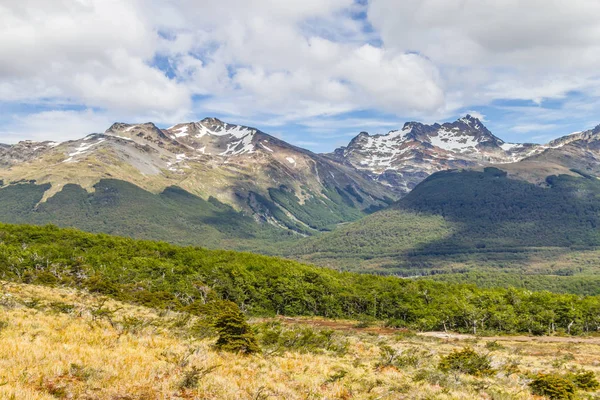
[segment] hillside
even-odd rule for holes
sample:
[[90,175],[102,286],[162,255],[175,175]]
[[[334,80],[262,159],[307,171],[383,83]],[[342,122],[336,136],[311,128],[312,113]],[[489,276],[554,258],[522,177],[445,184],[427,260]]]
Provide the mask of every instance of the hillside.
[[594,254],[600,243],[599,221],[600,217],[600,181],[594,177],[552,176],[547,178],[544,187],[507,176],[506,172],[496,168],[489,168],[482,172],[467,170],[446,171],[433,174],[391,208],[371,215],[356,223],[346,225],[334,232],[300,241],[289,254],[306,261],[353,270],[403,274],[408,276],[449,272],[483,271],[487,267],[506,272],[570,275],[577,273],[598,274],[600,270],[593,264]]
[[[600,370],[595,362],[600,356],[598,339],[566,338],[513,338],[509,336],[486,339],[440,333],[434,336],[417,335],[412,332],[371,327],[361,328],[351,321],[304,320],[255,320],[252,324],[264,352],[260,355],[246,356],[219,351],[214,348],[215,338],[198,329],[198,318],[190,314],[137,306],[77,290],[2,282],[3,291],[0,297],[0,357],[2,364],[1,398],[40,400],[77,398],[102,400],[171,398],[176,399],[259,399],[272,397],[289,399],[322,398],[384,399],[411,398],[465,399],[498,398],[534,399],[525,387],[537,373],[549,373],[562,376],[568,371],[582,369],[596,377]],[[442,371],[439,367],[442,358],[469,346],[491,363],[495,370],[493,376],[475,376],[459,371]],[[581,394],[593,395],[594,388],[579,389]]]
[[178,244],[200,244],[206,247],[219,248],[254,246],[258,243],[268,244],[288,239],[296,235],[290,230],[284,230],[270,224],[260,224],[253,218],[211,197],[205,200],[177,187],[168,187],[156,194],[124,181],[111,179],[103,179],[95,184],[91,193],[76,184],[67,184],[56,194],[44,202],[40,203],[50,184],[38,185],[34,183],[25,183],[10,185],[0,189],[0,220],[9,223],[29,223],[42,225],[52,223],[60,226],[75,227],[91,232],[100,232],[143,239],[160,239]]
[[53,227],[0,225],[0,276],[11,281],[82,288],[120,300],[136,304],[204,315],[222,307],[222,300],[234,302],[247,313],[254,316],[295,315],[353,319],[366,318],[386,321],[389,326],[425,330],[452,330],[461,332],[486,333],[500,332],[540,334],[562,332],[577,334],[595,331],[600,324],[598,310],[600,297],[585,297],[569,294],[562,295],[505,288],[482,290],[471,286],[339,272],[329,269],[310,266],[287,260],[244,253],[175,246],[159,242],[141,241],[104,235],[97,235]]

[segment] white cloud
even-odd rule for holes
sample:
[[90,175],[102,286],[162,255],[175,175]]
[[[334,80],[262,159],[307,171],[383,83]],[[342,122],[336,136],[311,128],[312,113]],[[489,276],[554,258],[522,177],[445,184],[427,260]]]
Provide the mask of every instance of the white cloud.
[[[369,36],[362,28],[364,22],[351,18],[349,13],[364,8],[350,0],[258,0],[250,2],[240,0],[172,1],[64,0],[12,0],[0,6],[0,36],[0,102],[34,102],[50,98],[132,115],[189,110],[192,94],[211,96],[202,105],[203,109],[238,115],[268,114],[292,120],[368,108],[379,108],[394,112],[429,113],[443,105],[444,95],[435,66],[423,57],[374,47],[365,43]],[[157,55],[167,59],[176,75],[171,80],[151,62]]]
[[385,46],[401,51],[414,50],[430,58],[443,72],[448,84],[447,90],[463,107],[500,98],[540,101],[549,98],[561,98],[573,90],[597,91],[598,64],[600,60],[600,4],[597,0],[404,0],[400,2],[393,0],[370,0],[368,11],[369,20],[380,33]]
[[544,131],[551,130],[557,128],[557,124],[524,124],[522,125],[516,125],[510,128],[510,130],[516,132],[520,133],[524,133]]
[[89,133],[103,132],[99,131],[98,127],[103,127],[107,128],[112,122],[111,116],[104,114],[98,114],[89,109],[80,111],[47,111],[31,114],[24,117],[17,117],[3,125],[0,135],[5,143],[14,143],[25,139],[37,141],[51,140],[56,141],[64,141],[80,138]]
[[[382,124],[373,123],[376,118],[338,122],[330,117],[355,111],[376,110],[381,114],[431,121],[452,117],[460,111],[504,99],[531,100],[540,104],[546,99],[565,99],[575,90],[590,98],[600,97],[600,81],[597,66],[600,60],[600,3],[596,0],[371,0],[365,5],[352,0],[115,0],[4,0],[0,6],[0,103],[42,104],[60,111],[66,105],[74,105],[96,111],[73,112],[69,111],[33,112],[30,124],[15,118],[10,125],[12,133],[31,134],[45,122],[58,121],[75,129],[103,130],[108,120],[174,122],[215,113],[228,116],[233,122],[257,120],[267,127],[299,122],[310,129],[320,124],[326,132],[355,127],[386,129],[394,117]],[[519,120],[520,127],[539,123],[539,119],[557,112],[539,109],[531,112],[533,121]],[[589,101],[574,112],[594,112],[596,101]],[[155,64],[156,59],[170,66],[169,76]],[[354,16],[360,12],[367,13],[368,22]],[[565,107],[576,107],[575,102],[567,102]]]
[[46,98],[55,98],[113,110],[127,110],[134,112],[153,110],[164,112],[188,107],[190,103],[189,92],[185,86],[169,79],[162,73],[148,64],[154,57],[159,38],[154,27],[139,17],[139,3],[111,0],[68,0],[58,1],[36,0],[9,0],[0,6],[0,101],[11,102],[34,102]]

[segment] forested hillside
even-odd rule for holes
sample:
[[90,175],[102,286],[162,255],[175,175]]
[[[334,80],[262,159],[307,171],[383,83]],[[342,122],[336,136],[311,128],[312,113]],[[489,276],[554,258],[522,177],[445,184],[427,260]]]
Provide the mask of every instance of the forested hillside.
[[[405,197],[388,209],[381,211],[318,237],[305,239],[286,250],[288,255],[306,261],[341,269],[410,276],[439,274],[443,273],[490,272],[484,283],[493,286],[493,279],[500,286],[506,283],[523,284],[520,275],[527,274],[556,275],[559,283],[550,287],[558,291],[573,291],[579,293],[599,293],[597,286],[582,288],[589,276],[600,273],[597,262],[600,237],[600,180],[590,176],[549,176],[543,186],[508,178],[505,172],[495,168],[486,168],[483,172],[464,170],[447,171],[433,174]],[[533,276],[529,281],[533,289],[541,288],[542,284],[533,284]],[[510,272],[512,276],[503,275],[491,276],[499,271]]]
[[170,244],[91,234],[48,226],[44,227],[0,225],[0,278],[19,282],[80,287],[121,300],[154,307],[203,312],[208,304],[221,300],[233,301],[249,314],[257,316],[282,315],[311,315],[332,318],[373,318],[386,321],[390,326],[407,327],[423,330],[453,330],[469,332],[519,332],[545,334],[561,331],[573,334],[600,330],[600,297],[583,297],[575,295],[559,295],[546,292],[535,293],[510,288],[484,290],[471,286],[337,272],[329,269],[303,265],[292,261],[246,253],[209,250],[193,247],[178,247]]
[[[295,236],[293,232],[277,228],[269,224],[260,224],[254,219],[213,198],[205,200],[177,187],[169,187],[157,195],[128,182],[112,179],[104,179],[97,183],[91,193],[74,184],[65,185],[62,190],[46,201],[42,202],[45,191],[49,189],[49,184],[41,185],[31,182],[7,186],[0,189],[0,220],[6,223],[53,224],[66,227],[74,227],[91,232],[98,232],[144,239],[162,240],[178,244],[192,244],[210,247],[229,248],[235,246],[243,248],[248,240],[250,247],[254,243],[269,243]],[[282,214],[280,218],[289,222],[290,227],[294,227],[295,223]]]

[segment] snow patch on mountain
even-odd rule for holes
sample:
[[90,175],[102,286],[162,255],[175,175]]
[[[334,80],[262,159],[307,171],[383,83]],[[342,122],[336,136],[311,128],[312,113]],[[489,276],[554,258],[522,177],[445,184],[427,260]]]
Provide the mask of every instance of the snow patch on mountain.
[[189,126],[185,125],[184,126],[174,131],[175,132],[174,136],[177,138],[188,136],[188,127]]
[[69,157],[65,160],[62,162],[66,163],[69,163],[74,162],[73,159],[78,156],[82,155],[87,154],[90,149],[95,146],[105,141],[107,139],[102,138],[97,141],[92,143],[83,143],[77,148],[76,148],[74,152],[68,154]]
[[253,134],[247,134],[241,137],[241,140],[233,142],[227,143],[227,149],[223,152],[218,155],[222,156],[227,156],[238,155],[248,153],[254,153],[254,145],[252,144]]
[[508,151],[510,151],[517,148],[523,147],[523,145],[522,144],[512,143],[504,143],[500,146],[503,150]]
[[454,132],[443,128],[438,131],[437,136],[430,136],[429,139],[430,143],[435,146],[448,151],[457,151],[462,153],[469,151],[476,151],[476,147],[480,141],[471,136],[459,136]]
[[263,140],[264,141],[260,143],[261,147],[262,147],[266,150],[272,153],[274,153],[272,152],[274,151],[263,143],[268,143],[267,141]]

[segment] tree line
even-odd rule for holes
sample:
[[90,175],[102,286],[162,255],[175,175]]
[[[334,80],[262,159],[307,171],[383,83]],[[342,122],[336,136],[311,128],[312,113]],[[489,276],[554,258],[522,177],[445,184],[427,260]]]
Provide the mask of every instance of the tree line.
[[52,226],[0,225],[0,279],[47,285],[59,285],[82,288],[121,300],[153,307],[204,313],[213,305],[217,306],[225,300],[235,302],[247,315],[262,316],[282,315],[384,320],[391,326],[423,330],[449,330],[474,333],[583,334],[600,331],[600,297],[550,293],[545,291],[535,292],[513,288],[481,289],[473,285],[444,283],[418,279],[414,280],[337,271],[301,264],[293,261],[247,253],[177,246],[161,242],[145,241],[99,234],[93,234]]

